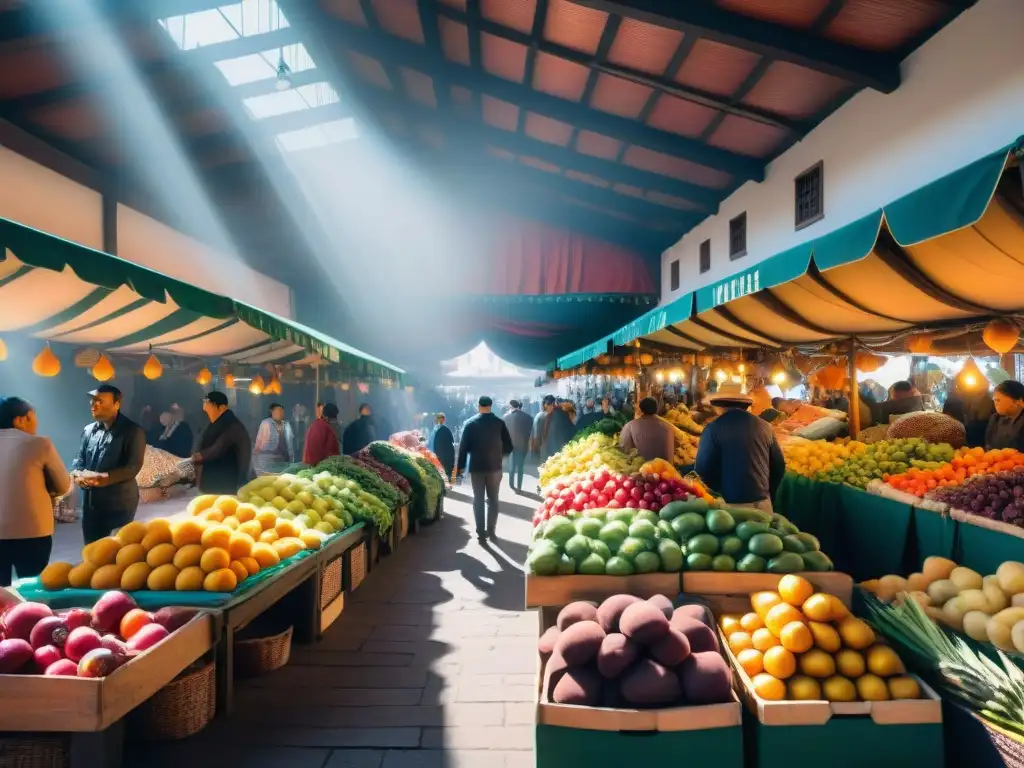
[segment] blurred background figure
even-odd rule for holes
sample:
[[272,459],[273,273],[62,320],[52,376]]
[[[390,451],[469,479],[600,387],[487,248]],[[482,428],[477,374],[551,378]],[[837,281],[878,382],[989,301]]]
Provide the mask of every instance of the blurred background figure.
[[442,413],[438,413],[435,420],[436,424],[431,441],[431,449],[438,458],[444,468],[446,480],[450,483],[455,465],[455,458],[454,435],[446,423],[446,416]]

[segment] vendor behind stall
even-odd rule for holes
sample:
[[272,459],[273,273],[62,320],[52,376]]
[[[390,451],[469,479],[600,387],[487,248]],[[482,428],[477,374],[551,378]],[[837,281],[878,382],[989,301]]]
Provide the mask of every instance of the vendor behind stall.
[[657,416],[658,404],[656,398],[648,397],[642,399],[638,405],[642,416],[629,422],[623,427],[620,437],[620,446],[623,450],[636,449],[646,462],[660,458],[672,464],[675,451],[675,440],[672,425]]
[[923,400],[921,396],[909,381],[896,381],[890,389],[888,399],[878,404],[873,412],[873,424],[889,424],[893,417],[913,412],[924,411]]
[[708,397],[707,402],[719,412],[719,417],[705,427],[699,443],[695,469],[705,483],[720,494],[728,504],[752,506],[767,512],[772,512],[772,498],[783,478],[785,471],[785,461],[774,432],[769,424],[749,412],[752,400],[748,395],[722,387],[719,392]]
[[990,418],[985,437],[985,448],[988,450],[1008,448],[1024,451],[1024,384],[1013,380],[1009,380],[996,385],[993,396],[993,402],[996,413]]

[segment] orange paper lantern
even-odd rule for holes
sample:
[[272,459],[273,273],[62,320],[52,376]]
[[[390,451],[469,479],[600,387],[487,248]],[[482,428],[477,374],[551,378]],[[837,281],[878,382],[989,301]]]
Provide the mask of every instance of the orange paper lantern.
[[933,337],[929,334],[915,334],[908,337],[906,341],[906,345],[909,352],[922,355],[932,353],[932,343]]
[[204,366],[197,374],[195,381],[201,386],[205,386],[212,381],[212,374],[209,369]]
[[260,375],[256,375],[251,381],[249,388],[250,393],[254,395],[261,395],[264,391],[264,380]]
[[155,354],[151,354],[147,360],[143,368],[143,374],[147,379],[152,380],[160,378],[163,372],[163,368]]
[[91,370],[93,376],[100,382],[106,382],[115,377],[115,370],[112,364],[106,356],[101,354],[98,360]]
[[60,361],[47,344],[41,352],[33,359],[32,369],[35,374],[44,377],[54,377],[58,375],[61,369]]
[[982,335],[985,344],[998,354],[1005,354],[1011,351],[1017,344],[1021,329],[1015,321],[1005,318],[997,318],[990,321],[985,328]]

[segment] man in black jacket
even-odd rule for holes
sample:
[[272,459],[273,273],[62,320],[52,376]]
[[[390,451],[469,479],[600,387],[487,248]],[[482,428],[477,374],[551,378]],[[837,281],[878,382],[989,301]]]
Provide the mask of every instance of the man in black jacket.
[[367,403],[362,403],[359,408],[359,417],[345,428],[342,439],[342,454],[351,455],[356,453],[377,439],[387,439],[387,435],[377,436],[371,406]]
[[139,501],[139,491],[136,478],[144,463],[146,439],[143,429],[121,413],[122,393],[116,386],[104,384],[90,392],[92,415],[95,421],[84,429],[79,452],[71,467],[71,477],[83,490],[83,510],[82,525],[84,542],[88,544],[110,535],[114,529],[120,528],[134,519]]
[[[469,470],[474,496],[474,510],[477,537],[481,544],[486,543],[488,537],[494,538],[498,514],[503,457],[513,452],[513,442],[504,421],[491,412],[492,402],[490,397],[484,396],[479,399],[479,413],[467,421],[463,428],[456,471],[461,474],[467,466],[467,456],[469,460]],[[484,517],[485,495],[487,506],[486,527]]]
[[211,422],[199,433],[196,449],[192,457],[197,470],[199,488],[204,494],[233,494],[250,478],[251,440],[243,424],[228,407],[227,395],[218,391],[211,391],[204,400],[203,409]]

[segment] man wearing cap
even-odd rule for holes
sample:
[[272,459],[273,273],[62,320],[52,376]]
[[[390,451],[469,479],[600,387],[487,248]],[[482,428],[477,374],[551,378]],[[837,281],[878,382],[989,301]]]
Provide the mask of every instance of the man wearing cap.
[[[459,475],[468,467],[474,496],[473,502],[477,537],[481,544],[486,543],[488,537],[494,538],[499,508],[499,493],[502,474],[503,457],[511,453],[514,447],[508,429],[503,421],[491,412],[492,402],[490,397],[484,396],[479,399],[478,413],[464,424],[456,470]],[[485,522],[485,495],[487,513]]]
[[522,403],[517,400],[510,400],[511,410],[505,415],[504,420],[513,444],[509,467],[509,477],[510,485],[517,493],[522,491],[525,460],[529,449],[531,432],[533,424],[531,417],[522,410]]
[[699,444],[695,470],[709,487],[719,492],[727,503],[754,507],[767,512],[772,512],[772,499],[785,473],[785,461],[774,431],[768,423],[749,412],[753,399],[738,390],[724,386],[705,400],[720,415],[704,428]]
[[200,433],[197,440],[197,447],[192,457],[196,469],[198,486],[204,494],[233,494],[248,480],[251,455],[251,440],[244,426],[228,406],[228,398],[223,392],[211,391],[203,401],[203,410],[210,422]]
[[79,452],[71,467],[71,477],[83,490],[83,508],[82,525],[84,542],[88,544],[105,537],[134,519],[139,501],[139,490],[136,478],[144,463],[146,439],[143,429],[121,413],[122,392],[114,385],[104,384],[89,393],[91,400],[91,412],[94,422],[86,427],[83,433]]

